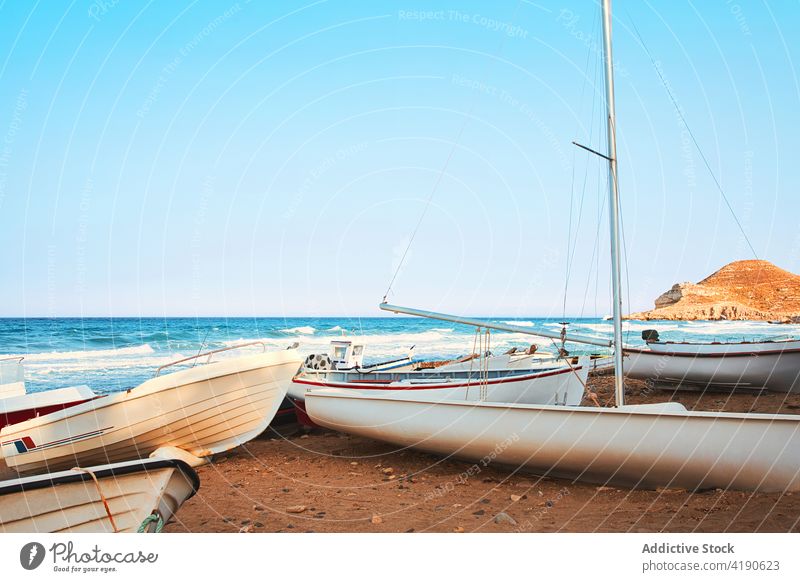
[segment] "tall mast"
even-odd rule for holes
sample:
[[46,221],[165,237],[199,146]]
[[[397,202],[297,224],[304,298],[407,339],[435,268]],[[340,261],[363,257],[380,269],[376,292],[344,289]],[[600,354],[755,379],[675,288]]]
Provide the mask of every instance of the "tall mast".
[[611,270],[613,301],[615,391],[616,406],[624,406],[623,360],[622,343],[622,311],[619,230],[619,193],[617,171],[614,86],[613,63],[611,37],[612,33],[611,0],[602,0],[604,58],[605,62],[605,84],[606,88],[608,156],[609,170],[609,200],[610,210],[609,215],[611,246]]

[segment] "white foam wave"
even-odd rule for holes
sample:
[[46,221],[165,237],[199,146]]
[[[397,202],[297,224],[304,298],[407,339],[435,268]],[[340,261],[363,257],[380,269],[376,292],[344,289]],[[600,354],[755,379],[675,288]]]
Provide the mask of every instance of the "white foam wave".
[[296,334],[311,335],[316,332],[316,328],[309,326],[301,326],[297,327],[289,328],[279,330],[280,332],[288,334]]
[[26,354],[17,354],[24,357],[23,363],[28,364],[32,362],[71,360],[82,359],[82,360],[102,358],[115,358],[151,354],[156,352],[149,344],[120,348],[96,350],[82,350],[58,352],[46,352]]

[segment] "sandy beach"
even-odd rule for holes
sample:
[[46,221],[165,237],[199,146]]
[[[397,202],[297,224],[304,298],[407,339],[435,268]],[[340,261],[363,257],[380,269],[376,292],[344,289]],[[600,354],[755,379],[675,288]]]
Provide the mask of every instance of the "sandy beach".
[[[736,491],[628,490],[533,476],[499,466],[484,466],[394,447],[380,442],[317,429],[307,432],[295,424],[280,427],[198,469],[202,485],[197,495],[185,504],[164,531],[175,532],[792,532],[800,531],[800,496],[791,494],[757,494]],[[673,400],[701,410],[800,413],[800,395],[764,394],[682,393],[648,389],[643,382],[627,381],[629,403]],[[612,376],[593,377],[590,384],[603,404],[612,400]]]

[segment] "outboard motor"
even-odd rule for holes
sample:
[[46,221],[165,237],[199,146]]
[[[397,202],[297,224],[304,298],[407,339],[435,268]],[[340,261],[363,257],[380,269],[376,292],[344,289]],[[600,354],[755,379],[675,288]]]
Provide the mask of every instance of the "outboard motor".
[[657,330],[651,329],[646,330],[642,331],[641,336],[644,341],[649,344],[649,343],[658,342],[659,340],[659,335]]

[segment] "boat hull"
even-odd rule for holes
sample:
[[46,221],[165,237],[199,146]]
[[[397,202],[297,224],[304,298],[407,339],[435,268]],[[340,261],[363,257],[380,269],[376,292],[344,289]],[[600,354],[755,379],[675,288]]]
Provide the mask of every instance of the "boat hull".
[[[498,375],[483,382],[477,378],[477,371],[472,374],[472,379],[454,377],[448,380],[444,374],[439,382],[424,376],[415,381],[415,372],[404,374],[386,375],[385,380],[377,379],[375,375],[348,376],[338,372],[326,375],[300,375],[293,380],[291,394],[294,399],[301,402],[308,391],[323,388],[336,388],[355,391],[359,394],[367,396],[391,393],[403,397],[434,400],[510,402],[578,405],[582,399],[589,370],[583,365],[579,365],[572,368],[566,367],[538,372]],[[343,378],[348,381],[327,380],[328,377]],[[401,379],[395,382],[392,378]]]
[[694,489],[715,488],[766,491],[800,491],[800,416],[687,412],[680,404],[627,406],[619,409],[603,408],[425,401],[396,399],[388,397],[361,397],[334,390],[319,390],[306,395],[306,408],[311,419],[320,426],[408,447],[482,463],[498,463],[541,475],[627,487],[651,488],[666,487]]
[[[156,512],[165,524],[185,501],[199,489],[199,481],[195,472],[185,463],[175,460],[148,459],[89,468],[84,471],[74,470],[34,477],[0,482],[0,533],[50,533],[61,532],[76,533],[135,532],[148,516]],[[91,474],[97,478],[96,484]]]
[[23,473],[50,471],[73,467],[112,463],[119,461],[146,457],[161,446],[179,447],[197,457],[205,457],[228,450],[250,440],[265,430],[273,418],[302,359],[293,349],[220,361],[158,377],[126,392],[108,396],[8,427],[0,431],[0,444],[7,465]]
[[23,422],[30,419],[84,403],[97,397],[86,385],[76,387],[70,387],[34,393],[27,393],[0,399],[0,430],[6,426]]
[[[746,344],[721,346],[704,346],[705,350],[692,352],[683,345],[678,349],[663,351],[661,346],[650,349],[624,349],[625,359],[624,372],[627,377],[649,381],[655,384],[669,384],[678,388],[731,390],[736,388],[763,389],[779,392],[800,392],[800,349],[766,350],[751,351]],[[710,351],[708,347],[716,347],[718,351]]]

